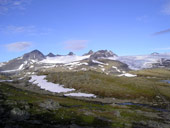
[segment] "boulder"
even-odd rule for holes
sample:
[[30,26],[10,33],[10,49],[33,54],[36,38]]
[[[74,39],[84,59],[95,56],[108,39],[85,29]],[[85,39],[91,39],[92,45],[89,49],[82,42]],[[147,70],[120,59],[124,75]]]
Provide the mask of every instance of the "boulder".
[[48,110],[58,110],[59,107],[60,109],[60,106],[58,102],[51,100],[47,100],[39,104],[40,107]]
[[10,118],[12,118],[12,119],[21,121],[24,120],[29,119],[30,115],[27,111],[23,110],[22,110],[19,108],[13,108],[10,112]]

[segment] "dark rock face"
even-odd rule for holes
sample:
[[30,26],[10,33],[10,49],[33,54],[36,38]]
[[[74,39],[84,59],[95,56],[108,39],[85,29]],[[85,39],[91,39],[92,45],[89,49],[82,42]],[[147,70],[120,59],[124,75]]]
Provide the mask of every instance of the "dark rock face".
[[161,60],[157,63],[152,64],[153,69],[154,68],[163,67],[168,67],[169,69],[170,65],[170,59],[161,58],[163,59],[159,59]]
[[111,51],[104,50],[100,50],[94,53],[90,56],[90,59],[98,59],[104,57],[113,57],[118,55],[115,54]]
[[54,57],[56,56],[52,53],[50,53],[46,56],[49,57]]
[[91,49],[89,52],[84,54],[83,56],[90,55],[92,55],[94,53]]
[[72,52],[69,52],[68,56],[69,55],[76,55]]
[[20,65],[22,68],[22,65],[24,66],[23,69],[25,66],[25,68],[30,64],[31,60],[35,60],[40,61],[44,59],[45,59],[45,57],[40,51],[36,50],[33,51],[29,53],[24,54],[22,57],[19,57],[8,62],[4,65],[1,67],[0,66],[0,71],[8,70],[12,70],[19,69]]
[[162,65],[166,67],[170,67],[170,59],[161,59],[162,63]]
[[23,59],[26,60],[31,59],[40,61],[44,59],[45,59],[45,57],[40,51],[36,50],[33,51],[29,53],[24,54]]

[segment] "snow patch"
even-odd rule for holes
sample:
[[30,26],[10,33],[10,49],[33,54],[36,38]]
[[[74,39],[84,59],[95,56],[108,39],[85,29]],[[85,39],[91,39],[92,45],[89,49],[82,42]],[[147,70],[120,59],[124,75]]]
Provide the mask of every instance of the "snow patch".
[[129,73],[125,73],[117,76],[122,77],[123,76],[128,77],[136,77],[138,75],[134,75]]
[[32,66],[31,64],[30,68],[34,68],[33,64]]
[[103,65],[109,65],[96,60],[92,60],[93,63],[95,63]]
[[55,68],[57,66],[54,65],[50,65],[52,66],[43,66],[43,68]]
[[105,68],[101,68],[101,69],[104,73],[105,69]]
[[68,96],[79,97],[91,97],[96,98],[96,95],[92,94],[83,93],[77,92],[79,93],[74,93],[64,94],[64,96]]
[[0,71],[3,73],[13,72],[20,71],[17,69],[13,69],[15,70],[10,70]]
[[19,68],[18,69],[18,70],[22,70],[24,65],[25,64],[21,64]]
[[21,64],[18,69],[9,70],[1,71],[3,73],[14,72],[22,70],[24,66],[24,64]]
[[98,65],[98,66],[103,68],[105,66],[102,65]]
[[117,67],[113,66],[111,67],[115,69],[116,69],[117,72],[121,72]]
[[34,84],[38,84],[36,85],[43,89],[47,90],[51,92],[61,93],[62,92],[68,92],[73,91],[76,89],[64,88],[63,85],[55,84],[51,82],[48,82],[45,78],[47,77],[44,75],[41,76],[33,75],[29,81],[30,82]]
[[1,67],[6,64],[3,63],[0,63],[0,67]]
[[0,82],[13,82],[13,80],[0,80]]

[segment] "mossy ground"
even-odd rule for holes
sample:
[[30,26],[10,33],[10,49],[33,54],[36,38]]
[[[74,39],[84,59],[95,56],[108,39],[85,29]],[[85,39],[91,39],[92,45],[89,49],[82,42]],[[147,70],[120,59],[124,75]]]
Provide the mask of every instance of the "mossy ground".
[[[130,78],[126,77],[119,77],[112,75],[106,75],[103,73],[101,73],[93,71],[89,71],[83,72],[85,71],[82,71],[78,72],[68,72],[40,73],[42,74],[46,74],[47,76],[47,80],[51,81],[52,82],[61,84],[65,86],[65,87],[74,88],[79,91],[82,92],[91,93],[96,95],[100,97],[112,97],[122,99],[134,99],[143,97],[149,101],[151,101],[157,96],[158,92],[160,93],[169,99],[170,97],[170,88],[168,84],[159,81],[162,79],[164,79],[165,75],[167,80],[170,77],[167,73],[169,73],[170,75],[170,71],[166,71],[164,75],[162,72],[162,77],[159,77],[159,79],[148,79],[147,77],[141,76],[138,72],[134,72],[139,76],[137,77]],[[156,74],[155,72],[152,74]]]
[[[83,101],[65,97],[58,97],[51,95],[44,95],[18,89],[6,83],[0,83],[0,92],[4,95],[5,99],[3,100],[7,100],[12,102],[16,102],[18,104],[14,104],[8,105],[9,109],[13,109],[11,108],[16,107],[23,109],[24,109],[23,105],[21,101],[27,102],[30,107],[27,111],[31,114],[31,120],[39,120],[44,123],[35,126],[40,127],[46,127],[46,124],[55,125],[68,125],[75,124],[81,126],[103,127],[132,127],[132,126],[134,122],[138,122],[142,120],[153,120],[153,118],[152,118],[138,114],[135,112],[129,111],[130,109],[137,110],[141,110],[140,106],[135,108],[134,107],[124,108],[120,106],[121,107],[115,107],[108,104],[102,104],[91,102]],[[58,102],[59,103],[61,107],[58,109],[53,111],[45,110],[39,107],[38,103],[51,99]],[[33,124],[26,124],[22,122],[19,122],[20,125],[26,127],[33,127]],[[155,112],[152,110],[144,110],[147,112]],[[116,112],[120,112],[120,116],[116,116]]]
[[[25,102],[29,107],[27,110],[31,115],[30,119],[25,122],[15,122],[19,125],[25,128],[30,128],[35,126],[35,124],[30,123],[29,120],[37,120],[41,122],[35,127],[43,127],[41,128],[51,127],[55,125],[67,126],[75,124],[79,126],[103,127],[124,128],[128,128],[134,127],[142,121],[144,122],[155,121],[159,123],[164,123],[164,119],[158,116],[162,113],[149,108],[145,108],[138,106],[133,106],[133,105],[126,107],[116,105],[116,106],[109,104],[104,104],[96,102],[75,99],[67,97],[61,97],[53,95],[37,93],[20,89],[13,86],[14,83],[9,84],[7,83],[0,83],[0,94],[3,95],[3,101],[1,105],[6,107],[8,113],[12,108],[17,107],[21,109],[25,109]],[[46,74],[49,81],[62,84],[66,87],[74,88],[81,92],[92,93],[102,98],[106,97],[110,97],[122,100],[129,99],[135,102],[137,98],[142,98],[144,100],[151,102],[156,101],[155,96],[160,95],[164,97],[169,101],[170,97],[170,88],[169,84],[161,82],[160,80],[169,79],[170,77],[170,71],[162,69],[151,69],[149,70],[137,71],[133,71],[133,73],[138,75],[138,77],[131,78],[123,77],[117,77],[113,75],[106,75],[103,73],[92,71],[82,72],[84,71],[76,72],[55,72],[51,73],[43,72],[39,74]],[[53,100],[59,103],[60,108],[52,111],[43,109],[38,105],[46,100]],[[6,105],[7,100],[8,104]]]

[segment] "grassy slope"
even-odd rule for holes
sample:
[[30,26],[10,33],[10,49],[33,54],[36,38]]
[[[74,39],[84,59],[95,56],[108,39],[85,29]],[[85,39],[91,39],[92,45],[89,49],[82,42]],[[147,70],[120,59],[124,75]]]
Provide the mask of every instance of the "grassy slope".
[[61,72],[46,74],[48,75],[47,79],[52,82],[62,84],[66,87],[74,88],[82,92],[92,93],[102,97],[111,97],[127,99],[134,99],[142,97],[140,96],[147,98],[145,99],[152,100],[157,94],[153,86],[159,87],[160,88],[169,89],[165,84],[161,84],[146,78],[142,77],[126,78],[128,77],[117,77],[103,74],[103,73],[96,72],[92,71],[84,72],[79,71],[81,72]]
[[155,69],[147,69],[135,71],[130,71],[133,73],[137,74],[138,76],[149,77],[154,77],[166,79],[170,79],[170,69],[166,68],[157,68]]
[[[159,68],[155,69],[148,69],[136,71],[133,71],[131,72],[141,77],[146,78],[153,82],[153,84],[158,91],[164,96],[168,99],[170,100],[170,84],[164,83],[160,81],[163,80],[170,80],[170,69],[166,68]],[[160,86],[157,86],[158,85]]]

